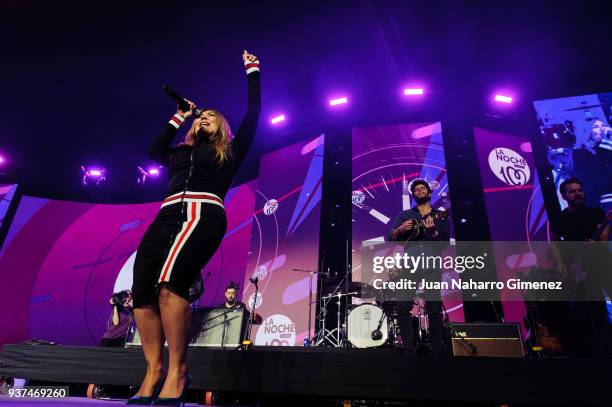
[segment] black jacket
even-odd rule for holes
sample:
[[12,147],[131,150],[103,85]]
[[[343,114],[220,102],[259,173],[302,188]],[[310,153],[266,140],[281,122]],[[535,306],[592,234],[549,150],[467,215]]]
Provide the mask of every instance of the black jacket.
[[[223,199],[239,167],[246,155],[255,135],[261,106],[260,83],[260,71],[250,73],[247,77],[248,85],[248,103],[247,112],[240,125],[231,143],[229,158],[222,165],[218,164],[214,151],[206,140],[193,146],[185,145],[171,146],[178,130],[169,123],[164,126],[148,150],[149,155],[157,162],[167,167],[169,172],[168,195],[182,192],[185,188],[188,179],[188,191],[213,193]],[[190,178],[189,175],[192,164],[193,159],[193,168]]]

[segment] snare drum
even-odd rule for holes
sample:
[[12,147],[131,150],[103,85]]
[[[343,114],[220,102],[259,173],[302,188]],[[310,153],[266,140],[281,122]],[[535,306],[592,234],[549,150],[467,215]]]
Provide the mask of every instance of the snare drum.
[[[352,345],[357,348],[365,348],[381,346],[388,340],[388,324],[387,315],[383,316],[383,310],[378,306],[371,304],[362,304],[351,309],[348,315],[347,322],[347,338]],[[376,340],[372,339],[372,332],[377,329],[381,331],[382,337]],[[380,322],[380,329],[378,327]]]

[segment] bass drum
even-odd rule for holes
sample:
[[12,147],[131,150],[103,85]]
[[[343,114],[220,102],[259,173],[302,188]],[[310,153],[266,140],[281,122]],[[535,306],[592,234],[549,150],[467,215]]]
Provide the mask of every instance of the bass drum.
[[[386,315],[381,319],[383,315],[383,310],[378,306],[371,304],[362,304],[350,310],[347,320],[347,339],[355,348],[367,348],[381,346],[388,340],[388,323]],[[381,335],[380,339],[372,339],[372,332],[379,328]],[[380,322],[380,328],[377,327]]]

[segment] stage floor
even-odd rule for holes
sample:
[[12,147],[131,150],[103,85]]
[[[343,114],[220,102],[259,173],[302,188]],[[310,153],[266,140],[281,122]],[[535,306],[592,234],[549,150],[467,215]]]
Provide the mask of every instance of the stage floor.
[[[20,399],[10,398],[7,396],[0,396],[0,405],[13,405],[21,407],[37,407],[52,406],[87,407],[118,406],[125,406],[125,400],[121,399],[115,400],[95,400],[82,397],[69,397],[58,399]],[[198,406],[198,404],[187,403],[186,407],[193,407]]]
[[[255,347],[249,351],[190,348],[188,356],[194,389],[254,394],[329,398],[437,402],[532,404],[598,406],[610,406],[609,386],[612,381],[612,360],[592,359],[570,359],[452,358],[404,354],[400,349],[360,349],[275,347]],[[144,373],[144,359],[140,348],[115,348],[31,345],[4,345],[0,370],[4,375],[41,381],[126,385],[138,385]]]

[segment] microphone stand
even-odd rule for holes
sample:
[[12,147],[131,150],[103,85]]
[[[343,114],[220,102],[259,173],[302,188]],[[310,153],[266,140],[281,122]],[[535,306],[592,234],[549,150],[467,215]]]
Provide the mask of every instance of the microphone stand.
[[224,312],[223,315],[224,320],[223,321],[223,325],[221,341],[221,349],[225,349],[225,345],[226,329],[228,322],[227,312]]
[[374,331],[371,332],[371,339],[376,341],[382,339],[383,336],[381,331],[382,323],[384,319],[387,315],[386,316],[386,311],[383,309],[381,316],[378,322],[377,327]]
[[[349,284],[352,279],[351,260],[351,241],[347,236],[346,241],[346,247],[345,260],[346,264],[345,285],[345,293],[347,293],[345,300],[344,323],[343,338],[344,346],[349,347],[349,342],[345,339],[347,339],[348,329],[348,322],[349,300]],[[338,317],[339,340],[340,338],[340,321]],[[339,297],[338,306],[338,314],[340,314],[340,299]]]
[[471,355],[477,355],[477,347],[472,343],[466,339],[460,336],[454,328],[451,323],[445,306],[443,301],[441,299],[441,303],[443,310],[443,324],[444,328],[448,329],[451,335],[451,342],[453,337],[459,339],[470,351]]
[[123,343],[123,347],[127,348],[128,339],[134,328],[134,321],[135,319],[133,314],[134,313],[129,310],[130,309],[124,308],[128,314],[129,315],[129,319],[128,326],[124,339]]
[[250,279],[251,283],[253,283],[255,287],[255,293],[252,305],[252,310],[247,324],[247,328],[245,333],[245,337],[243,341],[244,342],[250,342],[250,337],[252,326],[254,322],[258,292],[258,277]]
[[293,271],[305,272],[309,272],[309,291],[308,314],[308,327],[307,342],[303,345],[310,346],[311,342],[311,333],[312,313],[312,303],[313,303],[312,299],[313,289],[312,291],[313,285],[313,276],[315,272],[311,270],[306,270],[294,268]]
[[307,346],[310,346],[311,340],[311,329],[312,307],[312,290],[313,276],[314,274],[311,270],[309,273],[309,295],[308,316],[308,329]]

